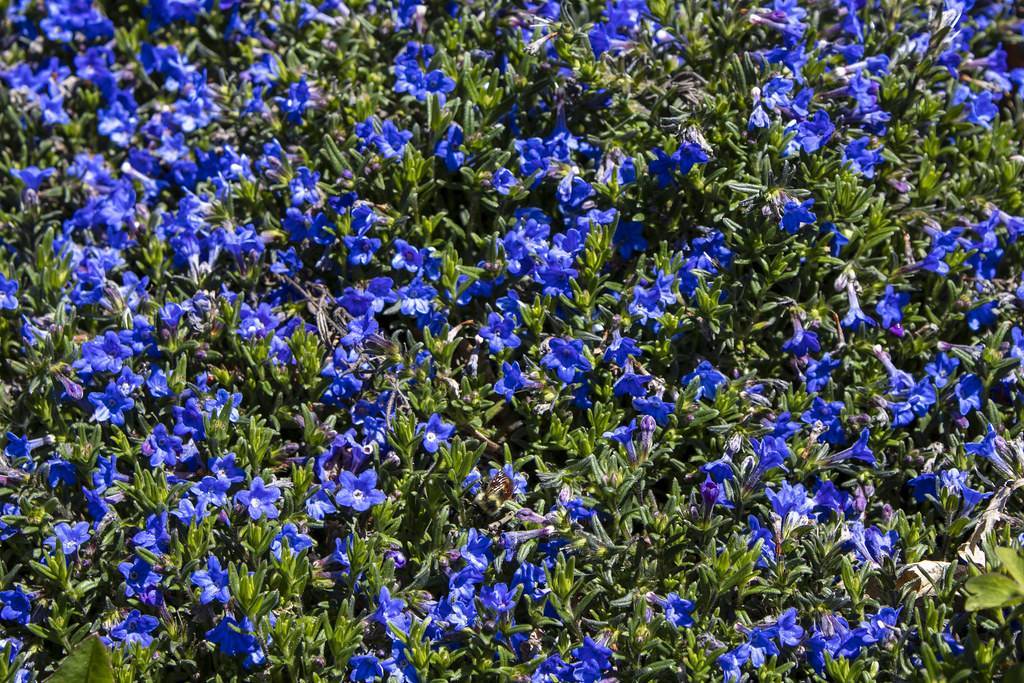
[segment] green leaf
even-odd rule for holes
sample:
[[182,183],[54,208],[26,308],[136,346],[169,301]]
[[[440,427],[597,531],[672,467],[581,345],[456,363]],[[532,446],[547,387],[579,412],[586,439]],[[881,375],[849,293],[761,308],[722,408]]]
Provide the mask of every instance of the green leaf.
[[1002,571],[1010,575],[1019,586],[1024,590],[1024,558],[1013,549],[1001,547],[994,550],[1001,564]]
[[63,660],[55,673],[48,679],[48,683],[114,683],[113,672],[108,651],[97,636],[92,636],[81,643]]
[[1024,588],[1007,576],[992,573],[971,578],[967,583],[966,588],[969,594],[966,604],[966,608],[972,611],[991,608],[997,608],[1015,605],[1024,602]]

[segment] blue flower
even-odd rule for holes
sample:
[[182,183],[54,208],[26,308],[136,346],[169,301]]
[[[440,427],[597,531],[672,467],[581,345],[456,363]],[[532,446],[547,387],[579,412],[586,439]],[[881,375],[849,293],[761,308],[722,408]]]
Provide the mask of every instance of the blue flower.
[[890,403],[889,407],[894,412],[892,422],[894,426],[901,427],[911,424],[914,420],[927,414],[936,401],[936,392],[929,378],[923,378],[913,386],[905,401],[901,402]]
[[13,279],[9,279],[2,273],[0,273],[0,310],[13,310],[17,308],[19,304],[16,294],[19,288],[18,282]]
[[[373,146],[384,159],[398,159],[403,155],[405,147],[412,137],[412,132],[398,129],[392,121],[385,121],[381,124],[375,117],[371,117],[356,126],[355,133],[363,142],[362,148],[365,149],[369,146]],[[379,125],[380,132],[376,132]]]
[[[20,531],[14,523],[9,524],[0,519],[0,541],[4,541],[18,534]],[[22,515],[20,508],[16,503],[6,502],[0,505],[0,517],[7,516],[13,517]]]
[[668,422],[668,417],[675,411],[675,403],[663,401],[660,397],[656,397],[646,398],[634,398],[632,401],[633,408],[644,415],[649,415],[655,419],[658,425],[665,426]]
[[817,396],[812,402],[811,408],[801,414],[801,421],[809,425],[819,425],[823,431],[818,440],[834,445],[841,445],[847,440],[840,418],[844,405],[839,401],[827,402]]
[[[341,506],[350,508],[358,512],[363,512],[376,505],[383,503],[386,499],[384,493],[376,488],[377,480],[377,475],[374,469],[368,469],[357,476],[351,472],[346,470],[340,474],[337,491],[335,497],[337,504]],[[426,437],[423,442],[426,444]]]
[[802,484],[790,485],[787,481],[783,481],[778,492],[769,487],[765,487],[765,493],[772,507],[773,513],[783,520],[784,527],[794,526],[806,524],[809,520],[815,504],[808,497],[806,489]]
[[210,555],[207,560],[207,568],[194,571],[190,578],[192,584],[200,588],[200,603],[205,605],[216,600],[224,604],[228,603],[230,599],[229,577],[228,572],[221,567],[220,560],[214,555]]
[[696,396],[697,401],[703,398],[715,401],[719,387],[727,382],[727,378],[706,360],[702,360],[694,370],[681,378],[682,386],[687,387],[696,380],[698,385]]
[[23,183],[28,190],[34,191],[38,191],[44,181],[56,173],[56,169],[52,167],[42,168],[32,165],[20,169],[11,167],[8,172]]
[[790,234],[796,234],[801,226],[807,224],[812,224],[818,219],[811,209],[814,204],[814,199],[812,198],[799,203],[793,200],[789,200],[785,203],[780,220],[780,227]]
[[305,506],[307,515],[312,519],[319,521],[323,521],[327,515],[337,512],[337,508],[325,490],[319,490],[307,499]]
[[289,182],[289,188],[291,195],[292,206],[301,206],[305,204],[316,204],[319,200],[320,196],[317,186],[321,175],[303,166],[297,169],[296,174]]
[[754,438],[750,439],[750,445],[757,459],[752,475],[752,483],[758,481],[766,473],[776,468],[786,470],[785,463],[790,454],[789,449],[784,439],[773,436],[766,436],[760,439]]
[[424,260],[424,252],[410,244],[401,238],[394,240],[393,247],[396,253],[391,262],[391,267],[396,270],[401,269],[413,273],[417,272],[423,266]]
[[420,66],[420,62],[429,62],[434,53],[434,48],[429,45],[422,45],[414,41],[409,43],[396,59],[394,67],[396,81],[394,87],[395,92],[411,94],[420,102],[426,101],[428,95],[436,95],[441,106],[445,104],[447,94],[453,92],[456,86],[455,81],[438,69],[427,71]]
[[506,361],[502,363],[502,376],[494,383],[494,392],[505,397],[506,401],[511,401],[514,394],[518,391],[536,386],[535,382],[529,379],[524,376],[520,367],[518,361],[508,362]]
[[159,625],[159,620],[155,617],[148,615],[142,615],[137,609],[131,611],[124,620],[111,629],[110,635],[113,640],[124,645],[131,645],[136,644],[142,647],[149,647],[155,639],[150,635]]
[[804,630],[798,621],[798,616],[796,608],[791,607],[784,611],[779,617],[775,625],[775,636],[778,640],[780,644],[789,647],[796,647],[801,644],[804,634]]
[[870,435],[870,430],[865,427],[861,432],[856,442],[850,447],[842,451],[828,455],[827,460],[830,464],[834,464],[852,459],[861,461],[873,467],[877,463],[873,452],[869,447],[868,442]]
[[875,527],[865,527],[862,522],[854,521],[847,524],[845,536],[846,540],[845,545],[854,552],[855,556],[860,562],[878,566],[885,557],[894,557],[898,552],[897,544],[899,535],[894,531],[884,533]]
[[648,163],[649,170],[654,174],[658,182],[659,187],[663,188],[667,187],[675,182],[675,173],[682,175],[688,174],[694,165],[707,163],[710,158],[706,151],[698,144],[694,142],[683,142],[670,156],[661,149],[656,147],[652,150],[656,158]]
[[820,349],[820,344],[817,335],[814,331],[804,329],[802,325],[796,324],[793,336],[782,344],[782,350],[798,357],[803,357],[813,353],[817,353]]
[[273,540],[271,544],[271,551],[273,556],[280,562],[282,555],[282,550],[286,543],[289,550],[292,555],[298,554],[305,550],[314,546],[314,541],[310,536],[300,533],[294,523],[288,522],[278,533]]
[[350,669],[349,678],[356,683],[365,683],[384,678],[385,672],[383,667],[379,659],[372,655],[358,655],[350,658],[348,662]]
[[837,359],[833,359],[829,353],[825,353],[819,360],[810,360],[804,373],[807,392],[820,392],[829,384],[832,371],[840,366],[841,362]]
[[380,239],[363,235],[348,235],[343,237],[343,242],[348,252],[347,262],[351,265],[365,266],[369,264],[377,250],[381,247],[382,243]]
[[882,325],[898,336],[902,336],[903,330],[900,324],[903,318],[902,308],[910,301],[910,294],[906,292],[897,292],[892,285],[887,285],[883,297],[877,304],[875,309],[882,320]]
[[987,459],[994,465],[1001,475],[1011,480],[1017,478],[1017,473],[1006,457],[1011,452],[1005,439],[996,432],[994,426],[989,422],[986,434],[980,441],[965,444],[965,451],[971,455]]
[[[810,154],[820,149],[826,145],[835,131],[835,127],[832,122],[828,113],[823,110],[818,110],[813,115],[797,124],[795,130],[795,134],[792,144],[803,150],[803,152]],[[787,145],[787,153],[792,153],[796,150]]]
[[604,432],[602,437],[621,444],[624,446],[631,461],[636,461],[636,453],[633,439],[633,435],[637,428],[636,419],[627,424],[619,426],[613,430]]
[[681,598],[677,593],[673,592],[668,594],[662,598],[650,592],[647,596],[648,601],[661,607],[664,611],[664,615],[667,621],[677,628],[688,628],[694,625],[694,621],[691,615],[695,608],[695,604],[692,601]]
[[51,488],[56,488],[59,486],[73,486],[77,484],[78,480],[78,471],[74,464],[59,457],[53,457],[45,463],[48,467],[47,477],[48,483]]
[[240,311],[240,319],[239,326],[236,331],[241,338],[247,341],[265,338],[273,333],[280,324],[281,320],[269,304],[261,301],[255,309],[247,304],[242,304]]
[[507,315],[503,316],[492,312],[488,314],[487,325],[481,327],[479,334],[487,342],[491,353],[496,354],[507,348],[514,349],[520,346],[521,340],[515,333],[518,325],[516,319],[512,316]]
[[595,675],[608,669],[611,663],[612,650],[602,643],[593,640],[590,636],[585,636],[581,645],[572,650],[572,654],[579,662],[577,669],[584,669],[576,672],[576,680],[598,680],[599,676]]
[[276,519],[280,513],[275,504],[281,496],[281,492],[279,488],[273,485],[266,486],[262,477],[257,477],[252,480],[249,489],[240,491],[235,494],[235,501],[244,507],[252,519],[257,520],[265,516],[269,519]]
[[582,340],[576,339],[551,338],[548,343],[549,351],[541,360],[541,364],[544,368],[555,371],[557,376],[565,385],[574,381],[577,371],[588,372],[592,369],[592,364],[584,355],[584,348]]
[[490,539],[473,528],[468,531],[466,543],[460,549],[461,557],[466,561],[469,566],[476,568],[482,571],[486,569],[493,559],[493,555],[490,549],[492,544]]
[[462,148],[464,137],[463,129],[457,124],[452,123],[449,127],[444,138],[438,141],[435,147],[435,156],[443,160],[446,168],[450,172],[454,172],[459,170],[465,163],[466,159],[466,155]]
[[51,444],[55,441],[52,436],[30,439],[26,437],[21,437],[9,431],[6,434],[7,443],[4,449],[4,454],[12,460],[20,460],[30,458],[32,451],[42,446]]
[[499,194],[505,196],[509,195],[515,187],[519,184],[518,180],[510,170],[504,167],[500,167],[493,172],[490,183],[493,189]]
[[88,522],[78,522],[73,526],[62,521],[54,527],[54,535],[45,540],[45,544],[47,548],[56,549],[58,542],[64,555],[68,556],[75,555],[80,547],[90,540],[90,526]]
[[583,204],[594,192],[592,186],[574,173],[570,172],[561,179],[557,187],[556,196],[558,200],[560,209],[565,213],[571,213],[581,208]]
[[212,629],[206,632],[206,639],[219,646],[221,652],[230,657],[243,657],[243,665],[247,670],[263,663],[266,658],[258,638],[254,635],[252,623],[244,616],[241,621],[236,621],[234,617],[229,615],[223,617],[219,623]]
[[844,149],[842,157],[842,163],[850,168],[855,172],[867,178],[874,178],[876,167],[884,161],[880,148],[869,150],[868,147],[871,143],[871,138],[866,136],[850,142]]
[[29,623],[32,611],[31,596],[24,591],[19,586],[11,590],[0,591],[0,619],[24,625]]
[[510,590],[509,586],[503,583],[499,583],[492,586],[485,586],[481,589],[480,596],[480,601],[483,606],[499,615],[501,615],[511,612],[515,608],[519,595],[519,590],[514,587]]
[[275,99],[282,112],[286,115],[288,122],[292,124],[301,124],[305,113],[310,104],[311,96],[311,92],[304,75],[299,81],[289,84],[286,97],[276,97]]
[[646,385],[655,379],[650,376],[636,374],[628,370],[613,384],[613,395],[618,396],[643,397],[647,395]]
[[842,320],[843,327],[855,332],[863,325],[870,327],[877,327],[877,322],[863,311],[860,305],[859,299],[853,282],[852,281],[847,284],[847,294],[849,306],[849,310]]
[[151,433],[143,443],[142,452],[150,457],[149,463],[151,467],[167,466],[172,467],[176,465],[178,457],[183,453],[183,440],[179,437],[170,433],[168,429],[162,424],[157,424]]
[[950,356],[943,352],[939,352],[936,356],[934,360],[925,365],[925,371],[933,380],[936,386],[941,389],[945,387],[955,370],[960,364],[960,360],[954,356]]
[[642,356],[642,351],[637,344],[635,340],[629,337],[623,337],[617,330],[613,335],[613,339],[604,352],[603,359],[608,362],[611,362],[624,368],[629,358],[638,358]]
[[163,576],[156,572],[151,564],[141,557],[137,557],[133,562],[124,562],[119,564],[119,570],[126,582],[125,593],[127,597],[138,596],[145,602],[151,603],[155,588],[160,582]]
[[430,416],[427,422],[422,422],[417,425],[417,432],[423,435],[422,443],[424,450],[432,454],[436,453],[442,445],[448,446],[450,437],[455,433],[455,428],[453,425],[443,422],[439,414],[435,413]]
[[970,310],[966,315],[966,319],[968,326],[972,331],[977,332],[984,328],[990,327],[996,323],[998,319],[997,310],[1000,302],[996,300],[985,303]]
[[976,410],[982,410],[982,393],[984,388],[980,378],[971,372],[961,377],[955,389],[960,414],[965,416]]

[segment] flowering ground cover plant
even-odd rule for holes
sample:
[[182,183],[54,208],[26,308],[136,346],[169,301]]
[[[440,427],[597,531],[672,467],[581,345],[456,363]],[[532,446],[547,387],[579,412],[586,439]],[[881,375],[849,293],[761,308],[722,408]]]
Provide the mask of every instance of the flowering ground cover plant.
[[1024,423],[1024,74],[1022,22],[1011,1],[778,0],[773,3],[689,0],[395,2],[258,0],[10,0],[0,26],[0,511],[0,681],[325,681],[1020,680],[1024,615]]

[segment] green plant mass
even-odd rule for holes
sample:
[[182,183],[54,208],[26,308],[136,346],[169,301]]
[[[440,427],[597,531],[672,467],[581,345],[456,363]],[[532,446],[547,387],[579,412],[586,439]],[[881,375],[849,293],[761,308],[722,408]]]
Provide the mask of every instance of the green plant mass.
[[499,681],[512,683],[1024,681],[1024,61],[1024,12],[1010,0],[8,0],[0,29],[0,683],[371,682]]

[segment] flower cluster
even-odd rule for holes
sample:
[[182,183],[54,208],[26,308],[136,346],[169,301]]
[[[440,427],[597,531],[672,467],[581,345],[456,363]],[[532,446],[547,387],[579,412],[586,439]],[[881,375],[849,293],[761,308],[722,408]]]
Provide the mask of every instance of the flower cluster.
[[985,616],[964,607],[965,584],[995,545],[1021,547],[1024,479],[1024,24],[1011,1],[777,0],[768,4],[679,0],[514,0],[509,3],[386,1],[16,0],[0,23],[0,434],[0,680],[44,681],[83,646],[100,648],[115,680],[501,680],[532,681],[951,679],[1002,677],[1019,655],[1021,606]]

